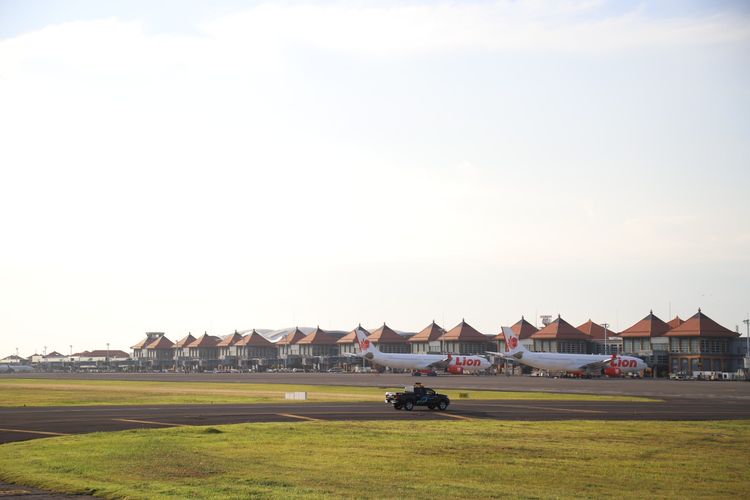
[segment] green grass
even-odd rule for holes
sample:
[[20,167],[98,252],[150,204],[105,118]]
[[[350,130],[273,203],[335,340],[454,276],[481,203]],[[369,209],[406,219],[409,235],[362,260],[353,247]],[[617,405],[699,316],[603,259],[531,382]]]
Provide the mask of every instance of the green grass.
[[[307,391],[309,400],[318,402],[335,401],[382,401],[385,390],[397,390],[393,388],[375,387],[235,383],[191,382],[77,380],[0,379],[0,406],[40,406],[115,405],[217,403],[263,403],[283,401],[285,392],[298,391]],[[468,393],[470,399],[576,400],[645,401],[655,401],[647,398],[556,393],[466,390],[440,390],[453,399],[459,399],[459,393]]]
[[696,422],[605,422],[583,421],[554,422],[452,421],[410,422],[315,422],[248,424],[127,431],[50,438],[0,445],[0,480],[72,493],[88,492],[111,498],[438,498],[442,497],[463,498],[741,498],[747,495],[747,450],[750,445],[750,421]]

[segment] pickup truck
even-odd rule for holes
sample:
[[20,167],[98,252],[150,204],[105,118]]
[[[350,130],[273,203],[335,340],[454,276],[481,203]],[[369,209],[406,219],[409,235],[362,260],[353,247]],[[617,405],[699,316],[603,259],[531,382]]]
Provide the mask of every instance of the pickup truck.
[[404,392],[386,392],[385,397],[385,403],[393,405],[394,409],[399,410],[404,409],[410,411],[416,406],[425,406],[432,410],[446,410],[450,403],[449,398],[445,395],[436,393],[433,389],[428,388],[424,388],[421,395],[419,395],[409,388],[405,388]]

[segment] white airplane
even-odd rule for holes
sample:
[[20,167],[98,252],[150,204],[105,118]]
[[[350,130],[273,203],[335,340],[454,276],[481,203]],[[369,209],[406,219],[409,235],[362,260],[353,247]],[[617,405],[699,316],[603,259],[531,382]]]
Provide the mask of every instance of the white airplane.
[[402,369],[419,370],[437,368],[444,368],[450,373],[458,374],[463,373],[471,373],[487,369],[493,364],[486,358],[479,356],[458,355],[448,354],[444,355],[428,354],[383,353],[368,340],[364,332],[357,328],[356,334],[360,352],[356,355],[379,365],[392,368]]
[[503,336],[505,339],[506,353],[488,352],[489,354],[513,360],[525,365],[550,372],[562,372],[586,374],[598,374],[602,372],[608,376],[619,376],[624,373],[641,371],[647,367],[646,363],[638,357],[615,355],[576,354],[537,352],[529,351],[520,343],[516,334],[508,327],[502,327]]

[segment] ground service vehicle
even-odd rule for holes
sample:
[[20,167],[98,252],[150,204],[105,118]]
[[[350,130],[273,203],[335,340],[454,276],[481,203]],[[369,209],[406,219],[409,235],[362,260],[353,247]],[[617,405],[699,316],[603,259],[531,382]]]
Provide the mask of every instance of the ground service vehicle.
[[410,411],[416,406],[425,406],[432,410],[446,410],[450,403],[449,398],[445,395],[436,393],[433,389],[426,388],[420,393],[415,392],[412,387],[408,387],[402,392],[387,392],[385,395],[385,402],[392,405],[397,410],[405,410]]

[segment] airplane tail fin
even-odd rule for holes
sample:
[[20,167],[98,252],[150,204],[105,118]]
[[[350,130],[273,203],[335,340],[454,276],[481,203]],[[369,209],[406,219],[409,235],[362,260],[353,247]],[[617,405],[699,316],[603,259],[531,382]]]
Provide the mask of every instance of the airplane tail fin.
[[359,348],[361,357],[369,353],[379,352],[378,348],[370,342],[364,330],[359,326],[356,330],[356,335]]
[[521,352],[526,350],[519,340],[517,335],[513,332],[511,328],[507,327],[502,327],[503,335],[505,339],[505,352],[510,355],[512,355],[518,352]]

